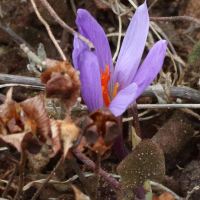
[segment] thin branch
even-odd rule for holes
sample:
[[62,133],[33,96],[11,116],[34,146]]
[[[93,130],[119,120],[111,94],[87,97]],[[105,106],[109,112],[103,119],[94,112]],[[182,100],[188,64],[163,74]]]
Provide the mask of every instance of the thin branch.
[[17,192],[14,198],[14,200],[16,200],[20,199],[20,196],[23,191],[24,181],[24,173],[25,163],[26,159],[24,151],[22,149],[21,156],[19,167],[19,180]]
[[14,164],[14,166],[13,173],[11,175],[5,190],[4,191],[2,195],[2,198],[6,198],[12,183],[13,183],[14,178],[19,166],[19,165],[18,161],[15,160],[11,158],[7,157],[5,157],[5,160],[10,163]]
[[31,200],[36,200],[39,194],[43,188],[47,185],[51,178],[53,174],[54,174],[56,170],[59,166],[61,162],[62,160],[63,162],[63,156],[61,156],[60,160],[58,162],[55,167],[51,172],[49,176],[43,183],[34,195]]
[[121,17],[119,16],[118,15],[119,25],[119,32],[117,46],[115,53],[113,57],[113,63],[114,63],[118,55],[120,48],[121,41],[122,27]]
[[76,10],[76,4],[75,6],[74,0],[70,0],[70,3],[75,16],[77,16],[77,11],[76,13],[77,8]]
[[195,117],[199,120],[200,120],[200,115],[191,110],[187,108],[182,108],[181,110],[184,112],[189,114]]
[[[170,97],[174,98],[178,98],[191,102],[196,103],[200,103],[200,91],[194,89],[189,87],[184,86],[181,86],[177,87],[170,87]],[[46,85],[42,83],[41,82],[39,78],[38,78],[22,76],[13,75],[5,74],[0,74],[0,84],[12,84],[10,83],[19,84],[24,84],[29,85],[42,86],[41,89]],[[156,97],[153,91],[151,86],[150,86],[139,96],[142,97],[152,97],[152,98]],[[86,106],[84,107],[83,105],[83,110],[85,109],[87,110]],[[76,110],[76,108],[72,108],[72,110]],[[187,106],[187,105],[191,105],[189,104],[183,104]],[[0,98],[1,100],[1,96]]]
[[158,109],[165,108],[171,109],[174,108],[187,108],[196,109],[200,109],[200,104],[138,104],[137,107],[139,109],[151,109],[160,108]]
[[66,24],[56,13],[50,5],[46,0],[40,0],[48,10],[53,18],[65,29],[69,31],[71,34],[76,35],[77,35],[77,37],[87,45],[88,45],[91,51],[94,51],[95,49],[94,45],[87,39],[81,35],[73,29]]
[[[177,71],[177,67],[171,52],[170,51],[168,47],[167,48],[167,52],[169,55],[171,59],[174,66],[175,73],[174,77],[175,77],[173,82],[172,84],[173,86],[175,82],[178,78],[177,73],[178,75]],[[156,29],[157,25],[153,22],[150,22],[150,27],[151,29],[158,38],[159,40],[163,40],[162,39],[158,33]]]
[[196,191],[200,189],[200,187],[198,186],[195,187],[191,190],[193,191],[188,191],[188,194],[185,200],[189,200],[192,194]]
[[46,87],[32,85],[20,84],[15,84],[17,83],[13,84],[14,83],[10,84],[6,84],[0,85],[0,88],[11,87],[16,86],[14,87],[20,86],[21,87],[32,88],[42,90],[46,89],[44,88]]
[[147,117],[139,118],[139,121],[144,121],[152,119],[157,117],[161,115],[161,113],[156,113],[158,114],[152,115]]
[[200,20],[192,17],[190,16],[173,16],[169,17],[150,17],[150,20],[153,21],[186,21],[198,24],[200,24]]
[[13,183],[14,178],[17,171],[18,167],[17,165],[14,165],[13,173],[11,175],[5,190],[2,195],[2,198],[6,198],[6,197],[8,193],[12,183]]
[[86,190],[90,197],[91,195],[91,186],[81,170],[78,164],[74,158],[70,158],[72,159],[68,159],[69,162],[71,166],[75,172],[78,176],[79,179],[82,183]]
[[0,28],[9,35],[10,35],[10,36],[14,42],[15,42],[19,45],[25,44],[25,46],[27,46],[31,51],[35,52],[34,48],[28,44],[25,40],[18,35],[12,30],[10,29],[11,28],[3,24],[0,24]]
[[[143,112],[138,114],[138,117],[141,117],[149,113],[150,111],[151,110],[146,110]],[[122,121],[123,123],[129,121],[133,120],[133,117],[129,117],[127,118],[123,118]]]
[[150,5],[148,8],[148,11],[151,9],[158,0],[154,0]]
[[36,14],[39,20],[43,23],[46,28],[47,32],[48,32],[49,36],[57,49],[61,56],[64,61],[67,60],[62,50],[56,40],[52,33],[52,32],[48,24],[42,17],[39,12],[35,3],[34,0],[31,0],[31,2],[35,11]]
[[[121,184],[114,178],[110,175],[100,168],[99,172],[101,176],[103,176],[105,180],[106,180],[113,186],[118,190],[122,189],[121,188]],[[81,161],[89,166],[94,170],[95,168],[95,163],[86,156],[78,149],[74,149],[73,152]]]
[[[118,38],[119,34],[118,32],[117,32],[113,33],[106,34],[107,37],[110,37],[117,36]],[[125,33],[121,33],[121,36],[125,36]]]
[[14,75],[4,74],[0,74],[0,84],[12,84],[10,83],[17,84],[24,84],[38,86],[45,87],[45,86],[42,82],[41,84],[41,80],[38,78],[30,77],[22,76]]

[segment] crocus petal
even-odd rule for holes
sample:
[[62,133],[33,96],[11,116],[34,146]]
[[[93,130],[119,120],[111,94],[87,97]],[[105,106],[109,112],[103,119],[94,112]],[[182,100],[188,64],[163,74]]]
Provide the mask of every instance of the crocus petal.
[[74,49],[73,47],[72,57],[74,66],[76,70],[78,70],[78,66],[77,61],[78,63],[77,59],[80,53],[85,49],[88,47],[86,47],[87,45],[80,40],[78,38],[76,34],[74,37],[73,45]]
[[77,61],[78,68],[80,72],[80,79],[82,87],[81,90],[82,95],[85,102],[91,112],[93,112],[95,110],[103,107],[103,102],[102,91],[101,87],[100,74],[99,67],[96,55],[90,51],[88,50],[83,50],[79,55]]
[[149,18],[147,6],[146,1],[140,6],[139,6],[134,15],[131,21],[127,31],[124,39],[122,45],[118,58],[115,69],[115,81],[119,83],[119,87],[118,89],[120,90],[126,87],[131,83],[139,65],[144,49],[147,36],[149,27]]
[[112,101],[109,106],[109,108],[114,115],[117,116],[121,115],[131,103],[135,101],[137,93],[138,86],[134,82],[127,87],[119,92],[116,96]]
[[103,29],[95,19],[91,16],[89,12],[83,9],[79,9],[77,12],[77,16],[76,23],[78,27],[79,33],[88,39],[93,43],[95,47],[95,51],[94,52],[98,59],[100,69],[103,71],[105,71],[105,66],[109,64],[110,72],[113,72],[113,66],[112,57],[109,45],[107,38]]
[[160,40],[154,45],[143,62],[136,74],[132,82],[138,84],[137,97],[139,97],[142,92],[148,87],[155,78],[160,70],[163,64],[165,56],[167,45],[167,41],[165,40]]

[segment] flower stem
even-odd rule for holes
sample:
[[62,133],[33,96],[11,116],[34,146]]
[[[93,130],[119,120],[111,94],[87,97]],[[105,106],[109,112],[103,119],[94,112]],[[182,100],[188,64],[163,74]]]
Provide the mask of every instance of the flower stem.
[[[121,185],[117,180],[110,175],[105,172],[105,171],[100,168],[99,172],[102,177],[104,177],[104,179],[108,181],[111,185],[115,187],[115,189],[120,190],[122,186]],[[73,152],[81,161],[89,166],[94,170],[95,168],[95,163],[91,160],[84,154],[78,149],[74,149]]]
[[139,121],[138,115],[137,104],[135,101],[131,106],[131,109],[133,117],[133,122],[134,126],[137,136],[141,138],[141,133]]
[[125,148],[125,146],[123,140],[123,134],[122,129],[123,131],[122,124],[123,126],[122,120],[122,116],[118,116],[120,117],[117,117],[117,119],[120,130],[121,129],[120,133],[121,132],[119,136],[116,138],[114,143],[113,148],[119,160],[122,161],[128,154]]

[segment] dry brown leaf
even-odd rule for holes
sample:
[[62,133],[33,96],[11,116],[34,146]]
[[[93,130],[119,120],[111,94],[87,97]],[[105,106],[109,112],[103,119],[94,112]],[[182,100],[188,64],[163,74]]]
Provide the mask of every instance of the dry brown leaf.
[[52,134],[51,138],[52,144],[52,152],[50,156],[51,157],[55,156],[57,152],[61,149],[61,141],[63,142],[64,156],[66,156],[68,152],[68,150],[72,147],[77,147],[78,143],[79,144],[81,137],[81,133],[79,128],[73,123],[68,119],[64,120],[66,121],[56,120],[51,120],[51,130]]
[[76,186],[71,184],[71,186],[73,189],[75,193],[75,196],[76,200],[90,200],[90,197],[84,194],[78,189],[77,188]]
[[28,137],[30,140],[32,137],[32,133],[18,133],[18,134],[2,135],[0,135],[0,138],[7,143],[13,146],[14,146],[20,153],[23,148],[24,147],[26,146],[25,141],[27,141]]
[[43,97],[43,95],[39,95],[35,97],[28,99],[19,104],[22,108],[28,119],[35,122],[37,126],[37,134],[39,138],[42,136],[43,136],[42,140],[45,140],[45,137],[49,134],[50,130],[50,124],[48,115],[46,113]]
[[12,94],[13,88],[10,88],[7,93],[6,97],[6,101],[0,106],[0,118],[5,125],[7,125],[8,121],[12,119],[12,118],[19,119],[19,114],[22,110],[22,109],[17,103],[12,100]]
[[49,118],[46,114],[44,104],[42,98],[42,96],[38,96],[27,100],[19,104],[12,100],[12,87],[8,92],[6,97],[6,101],[0,107],[0,138],[7,143],[13,146],[20,152],[24,149],[27,149],[31,153],[38,153],[40,150],[41,141],[45,141],[46,140],[45,136],[49,133],[49,126],[48,122]]
[[50,157],[54,157],[61,148],[60,137],[60,129],[62,122],[61,120],[52,120],[51,118],[50,122],[51,132],[51,137],[52,149],[52,153],[51,151]]
[[77,147],[78,143],[79,144],[81,137],[81,132],[79,128],[73,123],[68,119],[67,119],[62,123],[61,128],[61,135],[60,135],[62,142],[63,140],[64,156],[66,156],[68,152],[68,150],[72,147]]

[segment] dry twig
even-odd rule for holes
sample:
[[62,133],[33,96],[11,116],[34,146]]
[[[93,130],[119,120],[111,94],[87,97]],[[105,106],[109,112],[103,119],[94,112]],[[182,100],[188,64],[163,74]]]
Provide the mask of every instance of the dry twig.
[[[84,154],[78,149],[74,149],[73,152],[81,161],[89,166],[94,170],[95,169],[95,165],[93,161],[91,160]],[[101,176],[103,176],[105,180],[106,180],[113,186],[114,186],[115,189],[120,190],[121,188],[121,184],[115,179],[100,168],[99,172]]]
[[190,16],[173,16],[169,17],[150,17],[150,20],[153,21],[186,21],[198,24],[200,24],[200,20],[192,17]]
[[26,159],[24,151],[22,149],[21,155],[21,159],[19,165],[19,180],[17,192],[14,198],[14,200],[16,200],[20,199],[20,196],[23,191],[24,181],[24,173],[25,163]]
[[31,0],[31,2],[35,11],[36,14],[39,20],[43,23],[46,28],[47,32],[48,32],[49,36],[57,49],[61,56],[64,61],[67,60],[62,50],[56,40],[52,33],[52,32],[49,26],[45,20],[44,20],[40,14],[34,1],[35,0]]
[[46,0],[40,0],[48,10],[53,18],[65,29],[69,31],[71,34],[76,35],[77,35],[78,38],[86,44],[88,45],[91,51],[94,51],[95,49],[94,45],[87,39],[73,29],[66,24],[56,13],[50,5]]
[[36,199],[43,188],[47,185],[50,180],[52,176],[55,172],[57,168],[58,168],[60,164],[63,160],[63,156],[61,156],[60,160],[58,162],[55,167],[51,172],[49,176],[43,183],[34,195],[31,200],[36,200]]

